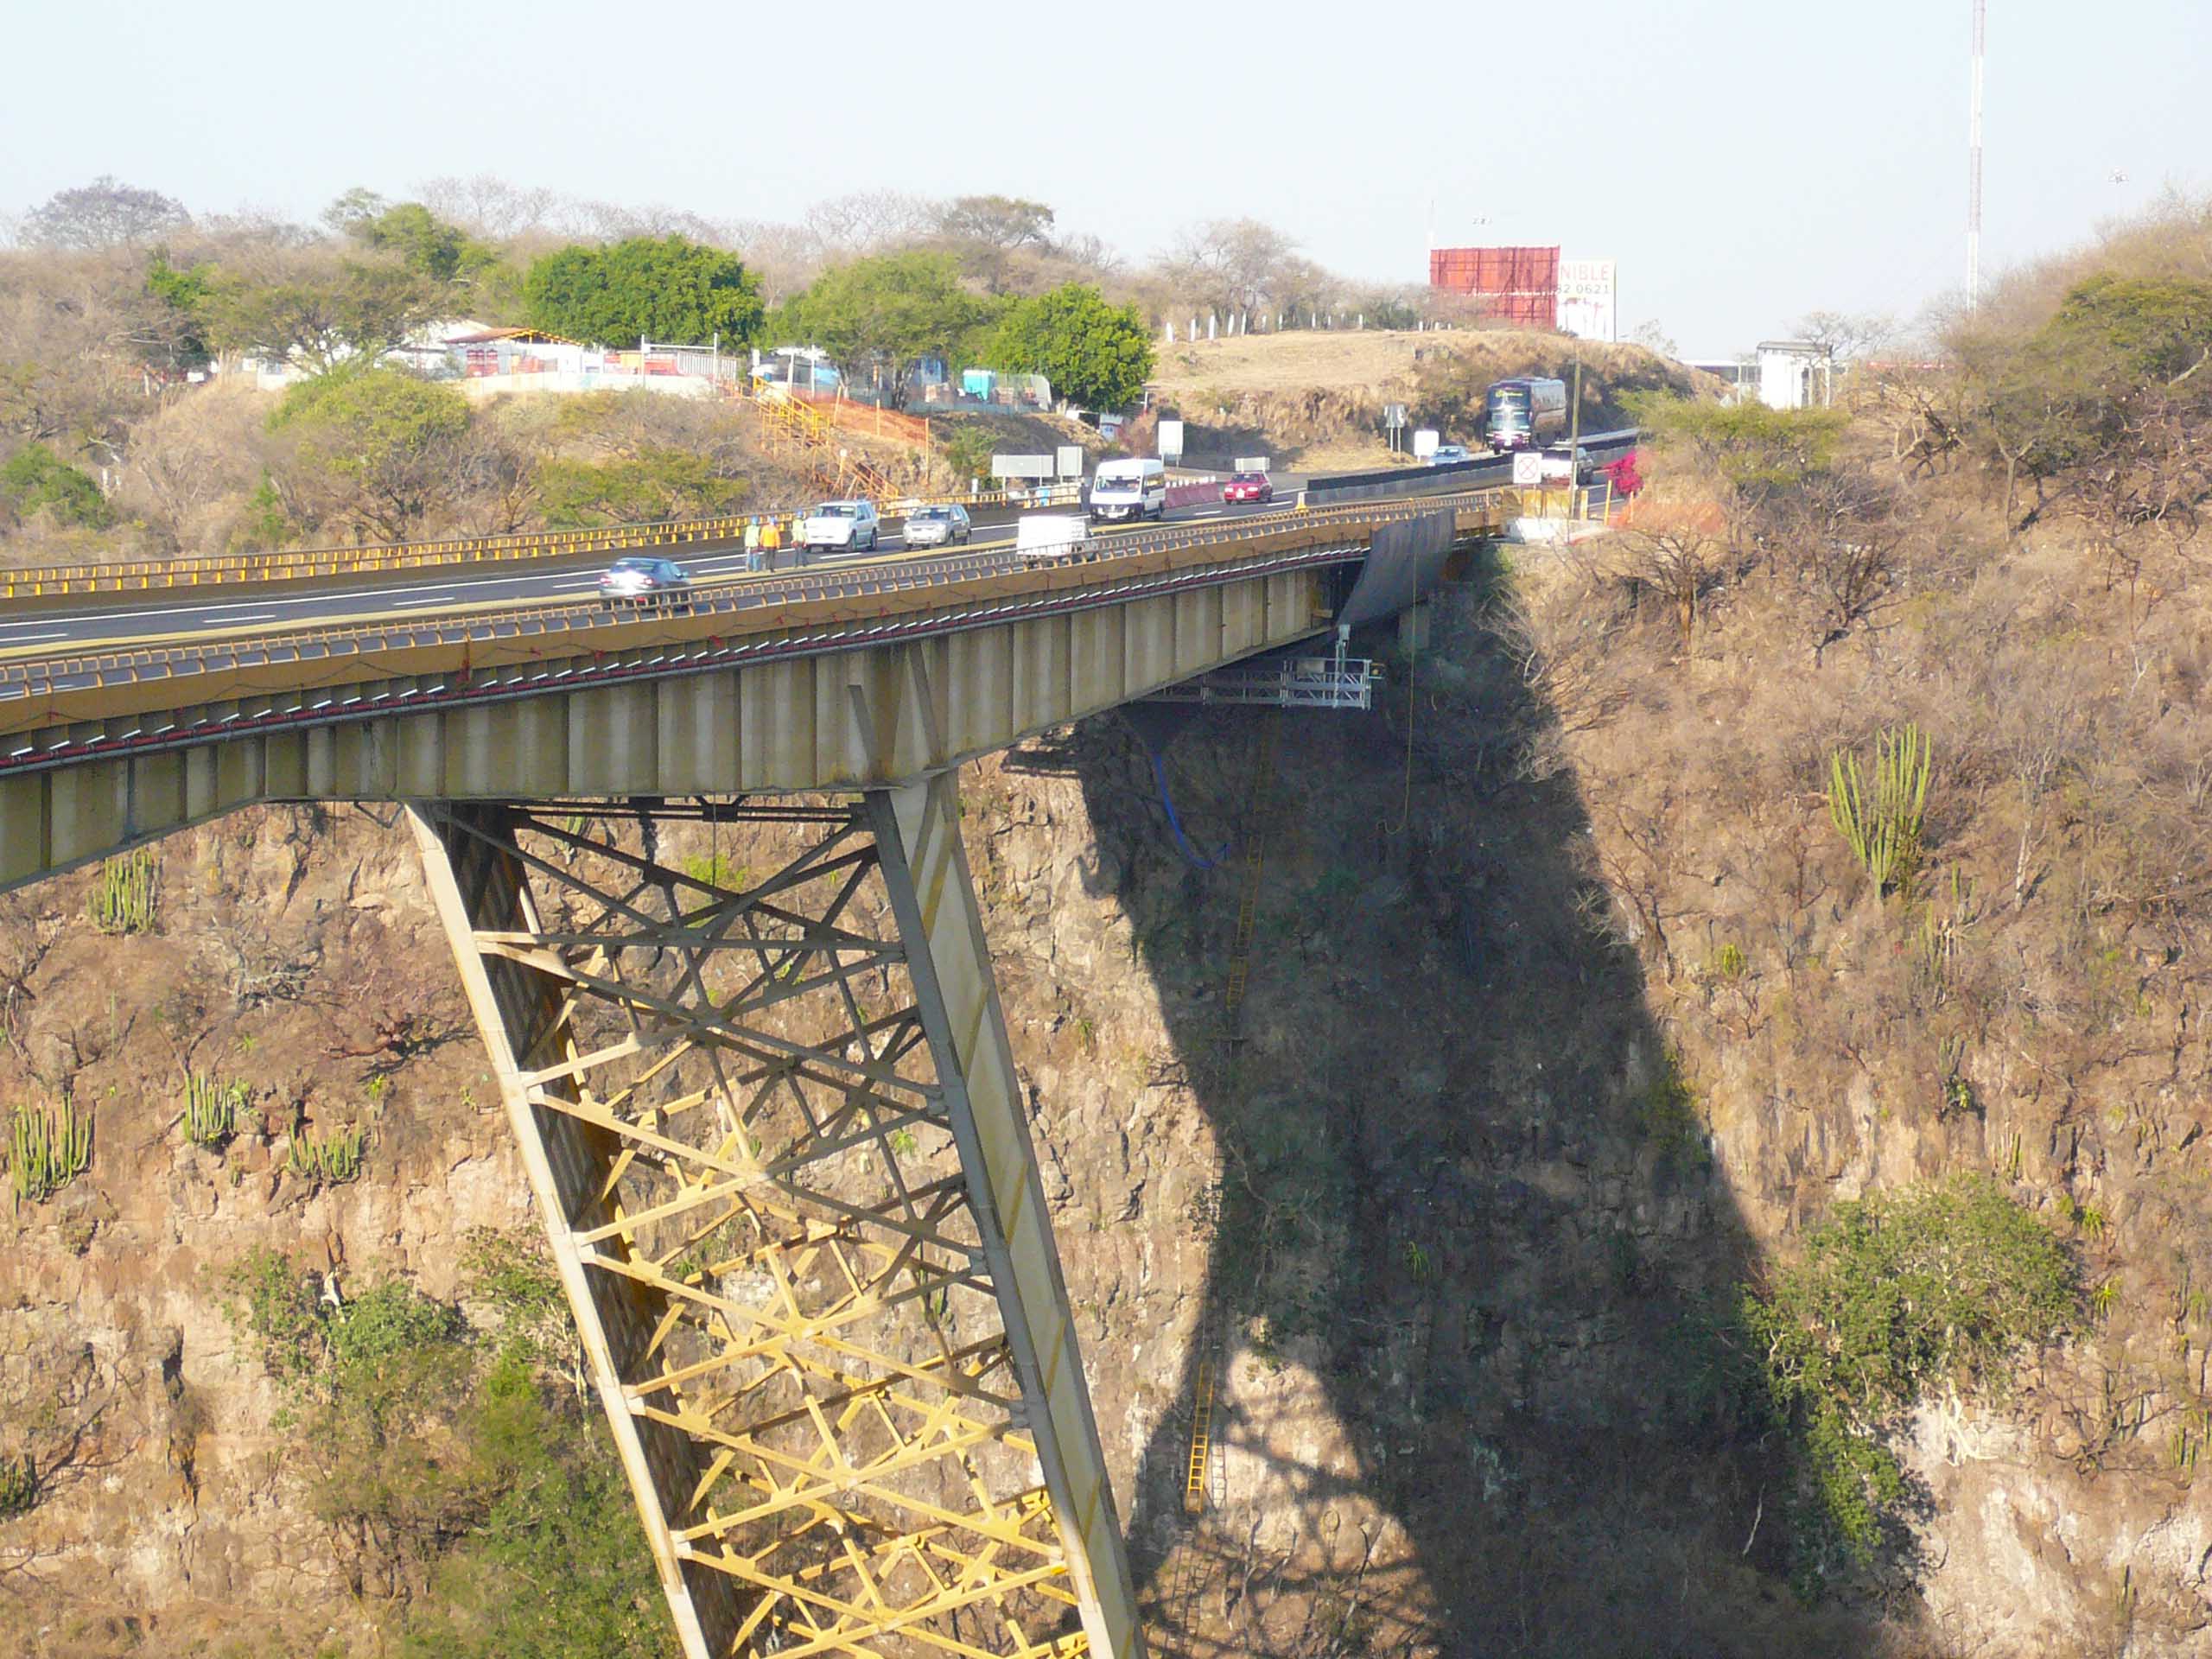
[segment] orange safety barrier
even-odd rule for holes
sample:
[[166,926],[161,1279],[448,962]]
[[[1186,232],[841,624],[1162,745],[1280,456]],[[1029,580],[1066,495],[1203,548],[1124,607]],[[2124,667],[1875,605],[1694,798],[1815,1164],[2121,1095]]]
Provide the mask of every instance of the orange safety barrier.
[[880,437],[925,448],[929,441],[929,422],[925,419],[869,404],[816,394],[798,393],[799,399],[841,429],[866,435]]

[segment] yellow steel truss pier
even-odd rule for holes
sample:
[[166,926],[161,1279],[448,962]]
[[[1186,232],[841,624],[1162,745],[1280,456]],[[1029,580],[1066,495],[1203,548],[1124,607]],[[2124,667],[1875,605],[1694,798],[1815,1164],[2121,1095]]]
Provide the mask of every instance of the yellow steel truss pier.
[[[825,804],[654,801],[609,806],[419,804],[410,809],[438,907],[492,1057],[562,1277],[689,1659],[741,1654],[1141,1656],[1129,1573],[963,849],[951,776]],[[658,858],[663,827],[684,817],[747,824],[783,861],[756,876],[717,860],[677,870]]]

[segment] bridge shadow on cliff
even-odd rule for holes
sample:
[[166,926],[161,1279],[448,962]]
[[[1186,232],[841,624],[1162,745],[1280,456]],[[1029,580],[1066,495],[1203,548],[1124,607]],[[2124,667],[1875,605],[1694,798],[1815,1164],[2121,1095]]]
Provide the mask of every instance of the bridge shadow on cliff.
[[[1170,834],[1146,750],[1122,720],[1096,721],[1013,765],[1073,771],[1083,783],[1112,891],[1126,908],[1217,1152],[1222,1177],[1192,1224],[1211,1227],[1211,1270],[1177,1408],[1152,1427],[1128,1522],[1154,1653],[1714,1656],[1870,1652],[1875,1636],[1845,1613],[1807,1611],[1787,1589],[1778,1463],[1716,1389],[1689,1310],[1740,1276],[1739,1228],[1597,871],[1583,803],[1518,658],[1491,627],[1496,569],[1440,600],[1438,636],[1414,664],[1393,661],[1387,706],[1370,715],[1206,713],[1166,752],[1177,807],[1195,849],[1233,849],[1214,868],[1198,868]],[[1195,1368],[1208,1348],[1224,1371],[1224,1502],[1192,1524],[1183,1505]],[[1251,836],[1264,834],[1241,1045],[1224,1043],[1224,992]],[[1262,721],[1277,723],[1271,789],[1255,800]]]

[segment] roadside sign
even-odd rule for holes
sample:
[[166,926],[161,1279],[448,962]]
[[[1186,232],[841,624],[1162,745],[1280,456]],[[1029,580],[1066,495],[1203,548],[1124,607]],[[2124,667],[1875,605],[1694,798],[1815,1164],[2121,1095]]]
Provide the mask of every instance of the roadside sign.
[[1233,464],[1234,470],[1240,472],[1267,473],[1270,468],[1270,456],[1261,455],[1235,458]]
[[1420,429],[1414,433],[1413,451],[1417,459],[1427,460],[1433,458],[1440,442],[1440,432],[1432,429]]
[[1539,451],[1523,449],[1516,452],[1513,458],[1512,481],[1516,486],[1530,486],[1541,485],[1543,480],[1543,458]]
[[1403,428],[1407,423],[1407,406],[1400,402],[1385,404],[1384,417],[1386,427],[1394,431]]
[[1080,445],[1065,445],[1056,447],[1058,474],[1060,478],[1080,478],[1084,472],[1084,450]]
[[1160,457],[1164,461],[1178,460],[1184,452],[1184,423],[1180,420],[1163,420],[1158,424],[1158,446]]
[[1056,476],[1057,465],[1055,457],[1048,454],[994,454],[991,461],[990,475],[995,478],[1037,479],[1051,480]]

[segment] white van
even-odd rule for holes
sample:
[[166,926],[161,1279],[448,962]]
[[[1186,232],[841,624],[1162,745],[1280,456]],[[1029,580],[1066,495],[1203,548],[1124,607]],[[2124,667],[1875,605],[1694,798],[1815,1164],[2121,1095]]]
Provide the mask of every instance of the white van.
[[1102,461],[1095,471],[1089,494],[1089,513],[1093,523],[1164,518],[1166,486],[1164,464],[1155,458]]

